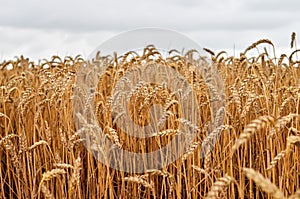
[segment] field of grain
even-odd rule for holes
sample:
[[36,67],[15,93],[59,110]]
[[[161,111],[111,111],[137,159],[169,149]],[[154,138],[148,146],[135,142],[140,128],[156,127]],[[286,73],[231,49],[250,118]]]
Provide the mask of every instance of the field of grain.
[[[51,60],[43,60],[38,63],[31,62],[22,56],[0,64],[0,198],[214,198],[300,198],[300,70],[294,34],[291,42],[292,54],[276,56],[275,47],[271,41],[266,39],[255,42],[237,57],[230,56],[225,52],[214,52],[208,49],[204,49],[212,59],[225,84],[224,122],[216,129],[220,135],[217,139],[214,150],[206,155],[204,159],[200,158],[200,148],[202,140],[208,135],[209,129],[208,124],[211,113],[211,102],[208,92],[208,88],[202,77],[195,74],[191,65],[187,64],[187,60],[193,59],[193,50],[182,54],[173,50],[166,59],[161,58],[154,46],[146,46],[142,57],[130,52],[131,60],[115,56],[102,58],[100,53],[93,59],[94,63],[108,63],[110,66],[99,81],[95,105],[95,112],[99,125],[110,140],[118,146],[136,152],[148,152],[168,143],[177,134],[176,130],[180,124],[180,113],[176,113],[179,109],[176,99],[167,91],[154,85],[141,85],[132,96],[132,100],[139,103],[132,103],[131,114],[136,123],[143,125],[149,121],[145,100],[150,101],[147,106],[157,103],[167,106],[168,117],[162,130],[148,140],[134,138],[124,134],[121,129],[116,126],[110,113],[111,105],[109,101],[112,89],[126,70],[137,68],[143,63],[159,63],[174,68],[187,79],[196,94],[201,115],[198,125],[198,135],[189,151],[171,164],[161,170],[151,170],[142,174],[133,174],[112,169],[96,160],[83,144],[83,140],[75,126],[72,108],[73,90],[77,71],[86,63],[80,56],[60,58],[54,55]],[[153,91],[162,92],[154,97]],[[250,57],[250,51],[257,56]],[[266,51],[266,46],[273,50]]]

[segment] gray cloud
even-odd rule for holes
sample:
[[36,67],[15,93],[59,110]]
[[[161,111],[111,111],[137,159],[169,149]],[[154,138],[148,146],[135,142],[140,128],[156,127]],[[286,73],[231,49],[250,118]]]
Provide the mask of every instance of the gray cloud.
[[[97,3],[97,1],[86,3],[82,5],[82,1],[51,1],[41,2],[34,0],[28,1],[19,1],[18,4],[11,1],[3,7],[4,12],[0,12],[0,25],[5,26],[14,26],[26,28],[32,28],[53,29],[79,31],[112,30],[117,31],[134,28],[142,26],[160,26],[183,30],[192,30],[196,28],[210,29],[214,30],[227,28],[236,29],[270,28],[282,25],[286,22],[292,20],[294,16],[289,13],[285,13],[275,14],[268,8],[268,4],[265,4],[266,12],[262,12],[258,3],[254,3],[249,0],[242,4],[238,1],[234,0],[204,1],[143,1],[130,0],[124,1],[105,1]],[[246,10],[249,5],[250,9]],[[256,7],[260,8],[255,11]]]
[[22,1],[12,0],[1,3],[0,22],[0,60],[11,58],[13,55],[26,54],[35,59],[56,54],[88,54],[104,40],[120,32],[140,27],[159,27],[177,30],[191,37],[201,45],[215,49],[232,49],[234,44],[239,49],[243,49],[252,42],[260,38],[269,38],[276,42],[280,48],[288,47],[291,31],[300,32],[299,24],[300,18],[297,9],[300,5],[300,1],[294,0],[283,1],[279,0],[247,0],[243,1],[233,0],[164,0],[141,1],[133,0],[119,1],[115,0],[109,1],[99,1],[95,0],[86,2],[77,0],[54,1],[44,1],[32,0]]
[[299,11],[300,2],[297,0],[284,0],[286,1],[278,0],[262,0],[264,1],[258,0],[253,0],[248,2],[246,3],[248,4],[244,4],[244,8],[250,10],[257,11],[268,12],[268,11],[273,13],[273,15],[279,14],[283,12],[294,13]]

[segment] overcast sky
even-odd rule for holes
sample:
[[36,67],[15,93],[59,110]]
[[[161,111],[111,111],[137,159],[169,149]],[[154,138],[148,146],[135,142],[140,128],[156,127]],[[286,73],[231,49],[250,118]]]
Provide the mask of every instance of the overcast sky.
[[140,0],[108,0],[104,1],[100,0],[87,1],[69,0],[60,1],[56,0],[47,1],[29,0],[0,0],[1,4],[0,21],[0,61],[12,59],[17,55],[24,55],[34,60],[45,58],[49,59],[52,55],[59,55],[63,56],[80,54],[86,58],[98,46],[103,42],[121,32],[143,27],[153,27],[166,28],[178,31],[193,39],[202,47],[206,47],[216,51],[226,50],[232,53],[235,45],[236,53],[244,49],[256,40],[264,38],[271,39],[279,51],[289,51],[290,39],[292,31],[300,34],[300,0],[150,0],[146,1]]

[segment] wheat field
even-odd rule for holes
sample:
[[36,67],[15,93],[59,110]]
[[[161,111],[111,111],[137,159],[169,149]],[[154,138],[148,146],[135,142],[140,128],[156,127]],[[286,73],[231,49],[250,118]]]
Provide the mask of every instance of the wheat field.
[[196,74],[192,65],[187,64],[189,59],[193,59],[193,49],[183,54],[175,50],[170,52],[167,58],[162,58],[154,45],[146,46],[141,56],[131,52],[122,57],[115,56],[103,57],[98,53],[92,63],[105,63],[109,65],[98,83],[98,89],[95,95],[95,114],[99,124],[105,134],[116,146],[132,151],[143,153],[150,152],[170,142],[178,132],[181,120],[180,109],[176,98],[165,88],[151,84],[139,85],[132,94],[129,109],[133,120],[140,125],[149,124],[150,117],[147,112],[150,106],[156,103],[163,105],[168,112],[166,121],[161,130],[148,139],[142,139],[128,136],[116,125],[110,112],[111,108],[110,97],[117,81],[130,69],[137,69],[142,63],[158,63],[175,69],[189,82],[197,98],[201,115],[198,121],[197,136],[188,151],[168,166],[160,170],[153,169],[141,174],[137,174],[119,171],[108,167],[96,159],[84,146],[84,141],[74,123],[72,102],[74,85],[78,70],[87,63],[81,56],[61,58],[57,56],[35,63],[21,56],[9,61],[3,61],[0,66],[0,198],[243,198],[300,198],[300,61],[297,54],[300,50],[296,49],[296,35],[292,34],[291,47],[294,51],[289,55],[283,54],[277,57],[274,44],[268,39],[259,40],[248,47],[236,57],[228,55],[225,51],[217,52],[204,48],[207,57],[211,58],[224,83],[225,91],[224,117],[222,123],[217,129],[219,135],[214,149],[201,159],[200,145],[209,132],[208,122],[211,117],[211,100],[208,93],[210,88],[205,83],[202,76]]

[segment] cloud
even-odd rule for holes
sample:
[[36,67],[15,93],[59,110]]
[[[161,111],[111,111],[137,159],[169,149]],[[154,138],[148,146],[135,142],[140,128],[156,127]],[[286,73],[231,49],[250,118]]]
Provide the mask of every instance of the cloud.
[[284,0],[286,1],[278,0],[263,0],[265,1],[257,0],[253,0],[251,1],[247,1],[247,4],[244,5],[244,8],[253,11],[268,12],[272,12],[274,16],[275,14],[279,15],[284,12],[293,13],[298,13],[299,11],[300,2],[297,0]]
[[[229,23],[235,16],[235,11],[240,4],[229,3],[232,1],[216,1],[219,3],[213,4],[208,0],[202,1],[160,1],[156,0],[152,1],[138,1],[134,0],[120,1],[94,1],[86,3],[82,5],[82,1],[48,1],[41,3],[35,0],[27,1],[22,1],[15,4],[13,0],[3,7],[4,12],[0,12],[0,25],[5,26],[14,26],[26,28],[32,28],[53,29],[79,31],[84,31],[89,30],[93,31],[98,30],[113,30],[117,31],[134,28],[142,26],[161,26],[178,29],[192,29],[195,24],[199,26],[206,26],[203,28],[209,28],[209,21],[214,19],[213,23],[219,22],[219,26],[225,22]],[[216,19],[223,19],[217,21]]]
[[83,56],[83,57],[87,57],[100,43],[114,35],[114,33],[107,31],[84,32],[74,33],[73,32],[52,30],[52,31],[47,30],[18,28],[2,27],[0,30],[0,62],[4,60],[12,59],[16,56],[23,55],[33,60],[36,60],[45,58],[50,59],[52,55],[56,55],[65,56],[70,55],[74,56],[79,54]]
[[136,0],[116,1],[118,0],[104,1],[95,0],[89,1],[70,0],[60,1],[56,0],[48,1],[31,0],[23,1],[11,0],[1,5],[0,20],[0,60],[7,59],[15,55],[26,54],[34,59],[48,57],[54,54],[83,54],[87,55],[104,40],[120,32],[141,27],[158,27],[171,29],[179,31],[191,37],[201,45],[215,49],[233,49],[234,44],[240,50],[260,38],[269,38],[275,41],[281,49],[288,46],[291,31],[300,32],[300,16],[297,10],[300,6],[300,2],[296,0],[283,1],[279,0],[246,0],[242,1],[234,0],[164,0],[140,1]]
[[[236,0],[220,0],[216,1],[202,0],[170,1],[172,0],[162,1],[157,0],[147,1],[128,0],[124,1],[90,1],[84,4],[82,1],[51,1],[41,2],[36,0],[26,1],[21,1],[17,3],[11,3],[17,0],[13,0],[2,8],[5,11],[0,13],[0,25],[5,26],[58,30],[67,30],[80,32],[85,31],[92,31],[107,30],[120,31],[145,26],[157,26],[181,30],[194,30],[209,29],[214,30],[229,29],[264,29],[275,28],[283,25],[287,22],[292,21],[295,17],[288,12],[279,14],[274,12],[269,8],[272,3],[267,4],[249,0],[241,2]],[[278,0],[275,0],[275,5],[279,7]]]

